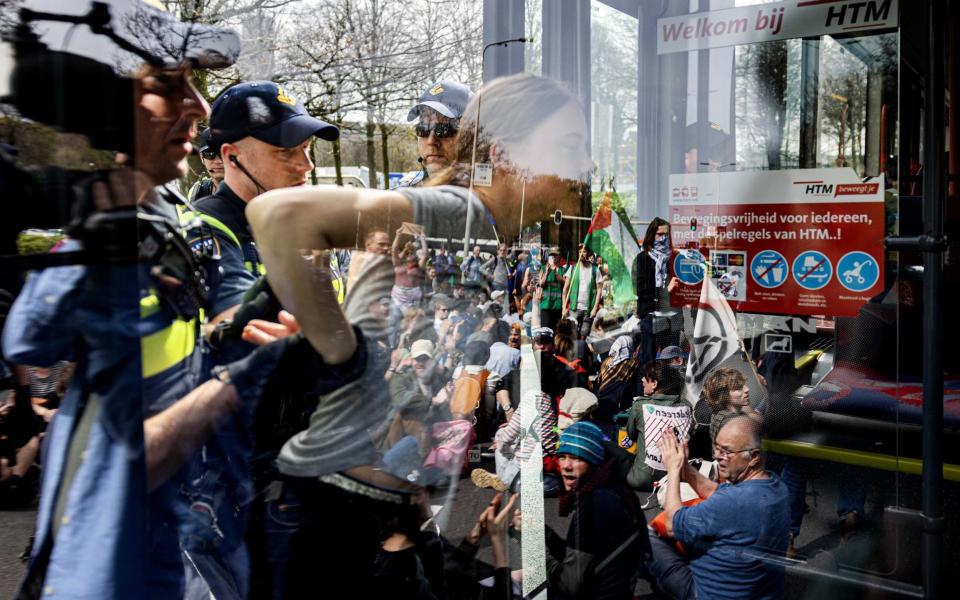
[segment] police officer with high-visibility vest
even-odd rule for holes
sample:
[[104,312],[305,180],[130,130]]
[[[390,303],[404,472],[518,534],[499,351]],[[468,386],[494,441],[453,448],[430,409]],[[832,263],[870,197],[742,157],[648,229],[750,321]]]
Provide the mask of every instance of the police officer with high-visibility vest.
[[[232,30],[176,21],[156,2],[114,0],[109,3],[77,0],[64,13],[53,3],[26,0],[1,28],[11,50],[0,68],[0,81],[16,82],[3,101],[16,107],[19,116],[85,137],[92,148],[115,153],[115,167],[92,173],[58,197],[75,216],[66,241],[28,279],[3,328],[4,357],[20,365],[50,365],[63,359],[77,363],[75,373],[45,440],[43,475],[34,544],[18,597],[93,598],[113,600],[181,597],[184,568],[179,548],[176,503],[168,501],[178,488],[178,467],[210,430],[242,408],[231,385],[218,381],[201,384],[198,318],[215,283],[217,267],[214,254],[192,254],[180,232],[176,206],[184,201],[169,182],[183,176],[197,122],[207,117],[209,106],[192,84],[192,68],[215,69],[232,65],[240,52],[240,37]],[[130,23],[144,26],[131,36]],[[85,33],[64,36],[75,28]]]
[[268,81],[251,81],[241,83],[225,90],[213,103],[210,121],[211,150],[219,150],[224,166],[224,181],[213,195],[197,201],[196,208],[205,227],[189,240],[194,249],[206,244],[214,244],[221,258],[222,280],[212,304],[211,324],[215,324],[232,318],[245,293],[264,271],[244,212],[247,202],[268,190],[305,184],[313,165],[309,155],[310,140],[315,136],[327,141],[335,141],[339,136],[339,128],[308,115],[304,105],[278,84]]

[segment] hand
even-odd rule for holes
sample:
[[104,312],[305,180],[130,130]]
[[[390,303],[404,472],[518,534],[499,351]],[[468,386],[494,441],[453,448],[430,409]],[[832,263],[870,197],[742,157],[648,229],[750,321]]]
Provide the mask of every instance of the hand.
[[110,170],[107,176],[107,182],[97,181],[92,184],[91,189],[94,205],[97,210],[104,211],[124,206],[134,206],[145,191],[152,187],[149,178],[139,171],[126,168]]
[[520,532],[521,530],[522,516],[520,510],[516,510],[513,515],[512,526],[515,531]]
[[668,473],[673,477],[678,477],[686,465],[688,449],[686,443],[680,443],[671,431],[665,431],[658,445],[662,454],[662,461],[665,466]]
[[492,541],[496,538],[505,539],[513,519],[514,510],[518,495],[514,494],[503,508],[499,510],[502,503],[503,494],[497,494],[492,503],[490,508],[493,509],[494,514],[486,519],[486,526],[487,532]]
[[670,294],[671,293],[679,286],[679,281],[676,277],[672,277],[669,282],[667,286],[667,290]]
[[481,514],[478,519],[465,538],[465,541],[470,544],[475,546],[479,545],[481,537],[486,533],[485,520],[489,517],[488,513],[492,513],[492,507],[487,507]]
[[543,296],[543,288],[539,286],[537,286],[533,292],[533,300],[538,303],[542,300]]
[[294,315],[282,309],[278,315],[278,322],[273,322],[260,319],[251,319],[244,328],[241,337],[246,342],[261,346],[296,333],[301,329]]

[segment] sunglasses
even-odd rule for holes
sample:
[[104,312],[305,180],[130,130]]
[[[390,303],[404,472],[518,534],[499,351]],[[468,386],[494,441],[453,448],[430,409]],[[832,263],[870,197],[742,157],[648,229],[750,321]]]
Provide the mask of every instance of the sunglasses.
[[423,138],[429,137],[432,131],[436,138],[440,139],[453,138],[457,133],[458,129],[453,123],[437,123],[431,126],[424,124],[418,124],[415,128],[416,136]]
[[200,156],[205,160],[213,160],[218,157],[219,157],[219,153],[215,151],[211,150],[204,150],[200,152]]

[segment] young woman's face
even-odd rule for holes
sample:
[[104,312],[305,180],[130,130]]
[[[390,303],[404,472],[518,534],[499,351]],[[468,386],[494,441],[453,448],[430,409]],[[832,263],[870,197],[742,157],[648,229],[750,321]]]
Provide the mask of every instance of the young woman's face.
[[730,390],[730,400],[729,405],[732,407],[744,407],[749,406],[749,388],[746,383],[742,387],[735,390]]

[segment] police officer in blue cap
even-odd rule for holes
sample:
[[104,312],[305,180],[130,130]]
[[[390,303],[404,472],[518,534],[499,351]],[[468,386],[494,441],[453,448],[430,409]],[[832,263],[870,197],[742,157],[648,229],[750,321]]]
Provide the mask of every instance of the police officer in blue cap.
[[[16,301],[3,331],[4,354],[13,363],[48,366],[61,359],[77,362],[75,374],[45,441],[43,477],[33,549],[19,597],[97,598],[107,600],[179,597],[183,570],[175,527],[160,485],[177,470],[181,457],[237,404],[215,395],[229,387],[216,381],[198,395],[189,395],[201,376],[197,363],[198,317],[215,265],[196,263],[179,232],[175,204],[184,201],[168,182],[183,176],[197,122],[207,116],[210,107],[192,84],[191,68],[223,68],[233,63],[241,50],[238,35],[228,30],[177,21],[153,4],[136,0],[76,1],[62,14],[50,2],[22,1],[11,31],[1,31],[5,41],[13,38],[12,102],[29,118],[86,136],[94,148],[114,151],[117,167],[76,185],[72,207],[78,215],[58,256],[81,263],[34,271]],[[94,110],[85,97],[111,109]],[[68,35],[81,22],[84,34]],[[133,36],[128,24],[141,26]],[[74,98],[84,110],[75,112]]]
[[217,191],[224,178],[224,169],[222,160],[219,153],[219,149],[215,149],[211,146],[210,129],[208,128],[202,131],[195,143],[203,166],[208,176],[202,176],[190,189],[187,194],[188,200],[192,202],[198,199],[211,195]]
[[210,151],[219,151],[224,166],[224,181],[213,195],[199,200],[196,205],[200,217],[212,233],[213,241],[200,233],[190,240],[195,249],[205,244],[215,244],[220,255],[223,279],[212,305],[212,324],[230,319],[241,302],[243,295],[263,272],[259,256],[244,213],[247,202],[269,190],[305,184],[313,165],[309,155],[310,139],[315,136],[327,141],[335,141],[339,136],[339,128],[308,115],[303,104],[282,87],[270,81],[244,82],[227,89],[213,102],[210,123]]
[[422,170],[407,173],[401,180],[397,187],[413,187],[419,185],[432,173],[436,173],[450,166],[454,161],[456,154],[455,142],[460,119],[473,93],[467,86],[450,80],[441,80],[432,85],[423,92],[418,103],[408,112],[407,122],[417,121],[415,132],[417,137],[419,158]]

